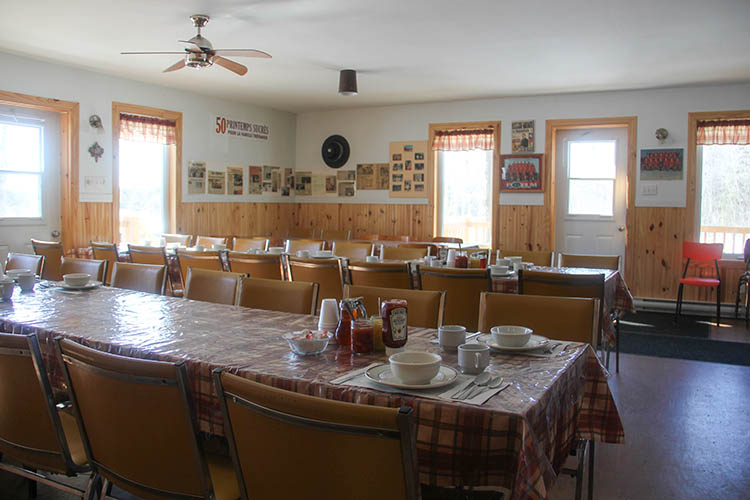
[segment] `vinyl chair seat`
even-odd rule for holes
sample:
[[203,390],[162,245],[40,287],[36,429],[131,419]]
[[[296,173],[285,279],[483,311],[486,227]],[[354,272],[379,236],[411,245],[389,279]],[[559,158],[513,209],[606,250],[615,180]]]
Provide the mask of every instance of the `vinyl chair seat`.
[[87,464],[87,459],[84,447],[78,426],[74,416],[66,410],[59,410],[58,413],[61,425],[65,435],[71,458],[74,464],[82,467]]
[[206,454],[205,457],[212,483],[216,500],[236,500],[240,498],[240,492],[231,458],[218,455]]
[[680,283],[691,286],[716,286],[720,285],[720,280],[713,278],[687,277],[680,279]]

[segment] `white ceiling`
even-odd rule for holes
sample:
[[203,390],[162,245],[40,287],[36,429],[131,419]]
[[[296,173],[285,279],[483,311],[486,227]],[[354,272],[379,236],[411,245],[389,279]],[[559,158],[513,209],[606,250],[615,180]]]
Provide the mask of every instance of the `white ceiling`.
[[[750,0],[452,0],[185,0],[181,1],[111,0],[4,0],[0,44],[6,52],[23,54],[146,82],[198,92],[294,112],[345,107],[585,91],[644,88],[709,83],[750,81]],[[183,49],[177,40],[192,37],[194,30],[188,16],[200,12],[212,17],[203,34],[218,48],[257,48],[273,54],[272,60],[237,59],[250,68],[244,78],[218,67],[161,74],[178,56],[121,56],[119,51],[167,51]],[[344,97],[337,95],[338,69],[358,69],[360,96]]]

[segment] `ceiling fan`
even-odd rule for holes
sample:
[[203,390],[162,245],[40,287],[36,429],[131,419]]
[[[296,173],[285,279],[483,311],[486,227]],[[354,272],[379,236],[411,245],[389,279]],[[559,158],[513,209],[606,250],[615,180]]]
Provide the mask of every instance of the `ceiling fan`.
[[185,57],[162,72],[172,72],[186,67],[197,68],[203,68],[217,64],[239,75],[245,75],[248,71],[247,67],[224,57],[226,55],[241,57],[272,58],[270,54],[259,50],[249,49],[214,49],[210,41],[201,35],[201,30],[208,22],[210,18],[206,15],[198,14],[190,17],[197,31],[197,35],[188,40],[178,40],[188,45],[183,52],[178,51],[158,52],[121,52],[122,55],[150,55],[181,54]]

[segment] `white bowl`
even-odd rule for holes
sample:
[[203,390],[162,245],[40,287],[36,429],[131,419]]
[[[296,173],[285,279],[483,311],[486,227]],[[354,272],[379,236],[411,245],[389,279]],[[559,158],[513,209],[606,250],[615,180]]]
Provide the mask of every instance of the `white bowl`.
[[390,367],[393,374],[405,384],[416,385],[423,385],[428,383],[438,374],[442,359],[439,355],[432,353],[420,351],[405,351],[394,354],[389,357]]
[[[298,331],[285,334],[282,336],[289,344],[290,348],[295,354],[302,355],[312,355],[322,353],[326,348],[333,334],[326,330],[310,330],[308,331]],[[303,338],[308,332],[316,338],[309,339]]]
[[28,269],[11,269],[13,270],[8,270],[6,271],[6,275],[13,279],[14,279],[19,275],[21,275],[27,273],[32,273],[32,271]]
[[86,273],[71,273],[63,276],[63,279],[66,285],[71,286],[85,286],[91,279],[91,275]]
[[496,326],[491,328],[491,332],[493,339],[498,345],[506,347],[521,347],[527,344],[534,330],[526,327],[520,326],[504,325],[506,326]]

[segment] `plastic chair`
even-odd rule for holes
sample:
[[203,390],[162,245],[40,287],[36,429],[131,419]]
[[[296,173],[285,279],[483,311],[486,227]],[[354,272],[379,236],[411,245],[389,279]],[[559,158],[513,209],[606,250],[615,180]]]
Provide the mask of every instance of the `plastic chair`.
[[155,294],[164,294],[166,290],[167,267],[163,265],[156,265],[115,262],[113,266],[111,278],[111,286],[113,287]]
[[194,251],[177,249],[176,256],[180,270],[181,278],[185,289],[188,271],[191,267],[218,271],[222,271],[223,267],[220,256],[218,251]]
[[36,276],[41,276],[44,266],[44,255],[38,255],[15,253],[12,252],[8,254],[8,259],[5,266],[5,271],[16,269],[27,269],[32,271]]
[[119,254],[117,245],[115,243],[101,242],[97,242],[91,241],[90,244],[93,256],[94,259],[107,261],[106,272],[104,283],[109,285],[111,282],[111,277],[113,269],[115,263],[119,261]]
[[64,258],[60,269],[62,276],[73,273],[85,273],[91,275],[92,279],[103,282],[106,274],[106,267],[107,261],[103,260],[86,259],[68,258]]
[[735,311],[735,316],[737,319],[739,312],[739,307],[741,291],[743,286],[745,287],[745,318],[746,328],[750,327],[750,238],[745,242],[744,251],[745,272],[739,277],[736,296]]
[[426,290],[447,291],[445,317],[445,323],[465,326],[467,330],[472,332],[476,331],[481,292],[492,291],[491,277],[488,269],[459,269],[425,266],[418,266],[419,289]]
[[245,277],[241,281],[238,305],[250,308],[299,314],[315,314],[318,298],[318,283],[281,281],[276,279],[268,279]]
[[234,252],[227,252],[227,258],[228,270],[232,272],[246,274],[254,278],[259,278],[279,280],[284,280],[284,273],[280,254],[249,254]]
[[228,305],[236,305],[239,296],[240,280],[243,276],[243,274],[191,267],[187,270],[187,277],[185,287],[184,297],[188,299]]
[[45,261],[43,266],[41,278],[47,280],[60,281],[62,278],[61,269],[63,254],[63,248],[61,242],[53,242],[31,239],[31,243],[35,254],[44,256]]
[[[683,244],[683,256],[686,260],[686,262],[682,276],[679,281],[678,295],[675,314],[676,318],[680,317],[683,298],[684,286],[712,287],[716,287],[716,297],[717,327],[720,323],[721,291],[721,278],[718,263],[722,256],[723,252],[723,243],[701,243],[684,241]],[[704,262],[713,261],[715,269],[715,278],[695,277],[688,277],[687,274],[691,261],[695,261]]]
[[357,261],[349,261],[345,270],[342,264],[342,277],[348,277],[348,282],[354,285],[372,286],[379,287],[407,289],[414,289],[414,284],[408,263],[389,263]]
[[308,259],[300,258],[288,255],[283,256],[288,275],[289,281],[293,281],[314,282],[319,284],[319,296],[316,310],[319,310],[320,304],[324,298],[334,298],[339,301],[343,296],[343,285],[340,273],[338,259]]

